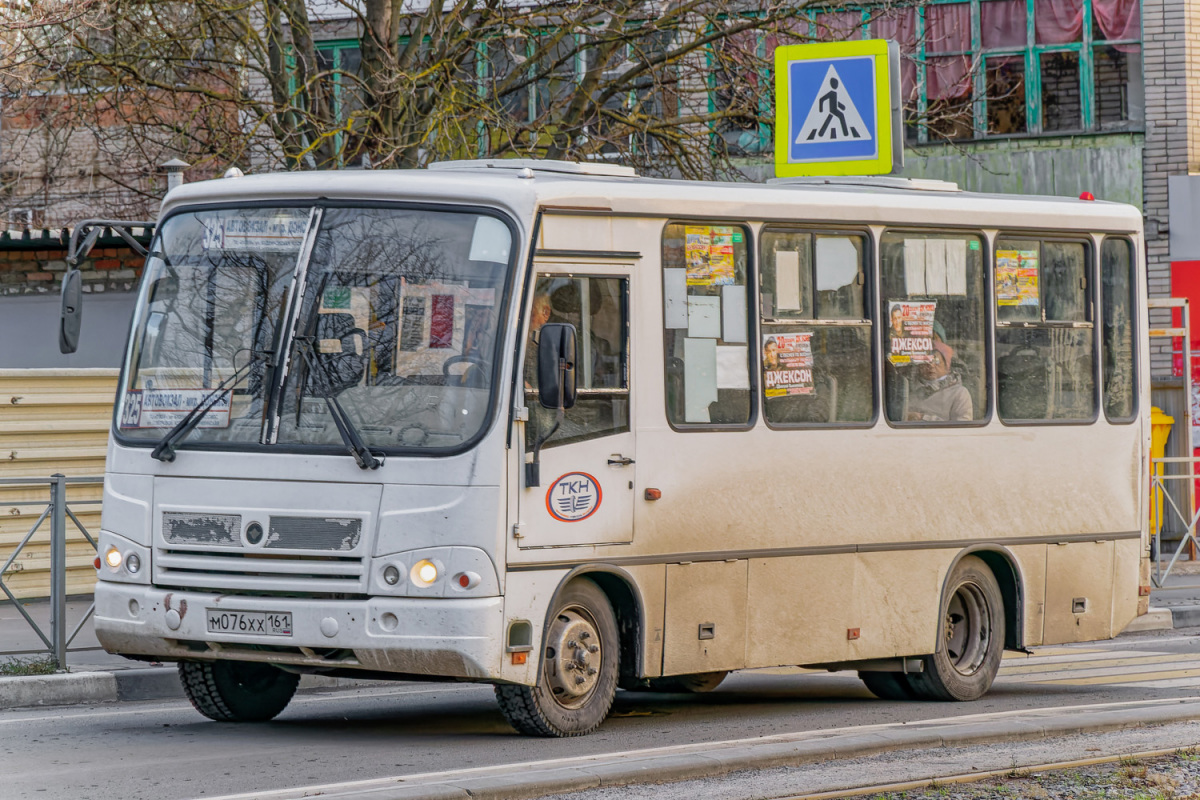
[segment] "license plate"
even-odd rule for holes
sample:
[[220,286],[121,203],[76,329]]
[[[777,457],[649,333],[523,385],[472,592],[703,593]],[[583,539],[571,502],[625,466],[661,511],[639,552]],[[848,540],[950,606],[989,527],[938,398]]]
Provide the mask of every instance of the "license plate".
[[229,633],[253,635],[284,636],[292,636],[292,616],[290,612],[257,612],[228,610],[206,609],[207,629],[209,633]]

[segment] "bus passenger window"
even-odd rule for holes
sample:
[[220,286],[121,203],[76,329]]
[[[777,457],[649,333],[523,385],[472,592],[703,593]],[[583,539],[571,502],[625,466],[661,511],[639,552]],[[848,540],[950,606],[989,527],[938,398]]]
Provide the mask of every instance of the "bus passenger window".
[[576,381],[578,396],[574,407],[566,411],[562,424],[542,446],[548,448],[596,438],[629,430],[629,393],[627,375],[627,283],[624,279],[540,274],[536,281],[523,373],[527,406],[531,413],[526,427],[526,446],[531,449],[539,437],[550,431],[556,423],[557,410],[543,408],[538,398],[537,353],[540,330],[547,323],[565,323],[573,325],[576,331]]
[[1048,241],[1035,239],[998,238],[995,255],[995,293],[997,308],[996,348],[999,413],[1003,421],[1071,420],[1090,421],[1096,412],[1093,333],[1088,299],[1089,247],[1081,242]]
[[772,426],[869,423],[874,417],[870,324],[863,301],[868,249],[866,237],[859,233],[813,232],[770,226],[762,233],[762,375],[765,417]]
[[695,425],[746,428],[751,422],[753,414],[750,370],[752,362],[749,353],[749,297],[746,290],[749,230],[741,225],[715,223],[672,223],[665,226],[663,242],[663,276],[665,371],[667,418],[676,427]]
[[1132,243],[1125,238],[1105,238],[1101,249],[1102,333],[1102,358],[1105,413],[1110,421],[1131,421],[1134,417],[1135,406],[1134,341],[1135,308],[1134,257]]
[[977,235],[888,230],[881,239],[881,262],[882,310],[887,326],[884,335],[885,402],[889,421],[896,424],[913,423],[953,424],[980,421],[988,416],[986,365],[983,237]]

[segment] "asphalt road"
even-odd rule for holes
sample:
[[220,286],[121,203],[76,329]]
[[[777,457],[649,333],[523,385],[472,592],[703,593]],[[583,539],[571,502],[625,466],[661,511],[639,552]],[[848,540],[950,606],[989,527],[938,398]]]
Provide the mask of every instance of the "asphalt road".
[[873,699],[852,674],[801,673],[785,670],[733,674],[715,693],[695,696],[619,692],[612,718],[595,734],[578,739],[547,740],[519,737],[505,724],[488,686],[446,684],[408,684],[298,697],[276,721],[259,725],[217,724],[202,718],[184,702],[152,702],[0,712],[0,797],[176,800],[602,753],[804,731],[1002,711],[1200,695],[1200,628],[1123,636],[1112,642],[1040,649],[1035,659],[1012,654],[991,694],[971,704],[899,703]]

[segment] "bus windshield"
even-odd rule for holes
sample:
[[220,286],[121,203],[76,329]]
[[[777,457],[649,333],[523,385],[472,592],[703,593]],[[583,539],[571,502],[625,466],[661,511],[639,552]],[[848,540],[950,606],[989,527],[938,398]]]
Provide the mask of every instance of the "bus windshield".
[[[146,267],[119,410],[119,435],[133,440],[158,441],[201,401],[212,406],[183,444],[232,445],[274,444],[345,449],[327,400],[333,397],[368,447],[381,451],[454,449],[477,435],[487,419],[499,343],[497,335],[510,268],[513,235],[499,218],[481,213],[404,208],[325,208],[317,215],[309,208],[255,208],[194,211],[173,215],[163,223]],[[293,317],[287,311],[294,288],[305,287]],[[205,397],[225,380],[230,384],[213,400]]]

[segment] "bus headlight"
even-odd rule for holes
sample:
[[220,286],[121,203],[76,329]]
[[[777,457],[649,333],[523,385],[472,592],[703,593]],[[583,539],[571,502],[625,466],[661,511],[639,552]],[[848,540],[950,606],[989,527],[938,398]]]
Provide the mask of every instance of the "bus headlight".
[[111,569],[115,570],[119,568],[123,560],[122,554],[120,552],[116,547],[110,547],[105,554],[105,562]]
[[382,576],[385,583],[390,586],[394,586],[400,581],[400,571],[395,565],[388,565],[383,571]]
[[410,578],[414,585],[424,588],[431,586],[438,579],[439,573],[439,569],[435,562],[428,559],[423,559],[414,564],[410,573]]

